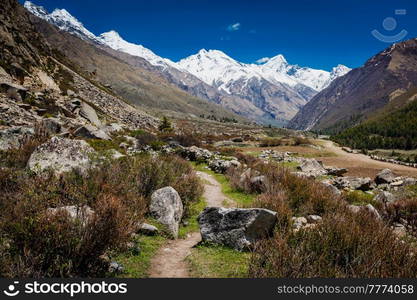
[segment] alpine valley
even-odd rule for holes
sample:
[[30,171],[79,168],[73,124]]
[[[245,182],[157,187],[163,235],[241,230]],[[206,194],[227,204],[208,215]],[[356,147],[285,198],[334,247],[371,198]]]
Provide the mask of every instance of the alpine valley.
[[[249,119],[258,123],[282,126],[292,119],[303,106],[318,93],[330,85],[333,80],[348,73],[350,69],[343,65],[336,66],[330,72],[289,64],[282,55],[261,59],[262,63],[247,64],[236,61],[220,50],[202,50],[177,62],[159,56],[150,50],[141,45],[137,45],[124,40],[116,31],[105,32],[97,36],[84,27],[77,19],[64,9],[55,9],[52,13],[48,13],[44,8],[27,1],[24,5],[26,9],[36,16],[54,25],[58,28],[92,44],[134,67],[141,66],[191,95],[220,105],[229,111]],[[124,88],[124,94],[128,100],[135,102],[136,95],[130,95],[125,86],[121,87],[113,86],[114,90]],[[146,103],[146,107],[160,108],[159,103]],[[174,109],[183,113],[187,111],[182,108]],[[65,46],[59,50],[65,52]],[[111,85],[118,85],[111,82],[106,82]]]

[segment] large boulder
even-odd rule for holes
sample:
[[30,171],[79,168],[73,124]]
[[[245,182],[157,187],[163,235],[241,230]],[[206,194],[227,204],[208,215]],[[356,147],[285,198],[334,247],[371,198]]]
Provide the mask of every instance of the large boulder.
[[156,191],[151,195],[150,212],[151,214],[157,221],[166,226],[169,232],[174,238],[178,238],[178,232],[179,224],[181,220],[183,213],[183,205],[180,197],[178,193],[174,188],[170,187],[165,187]]
[[374,200],[381,203],[386,204],[393,202],[397,199],[395,197],[392,193],[385,191],[383,191],[377,195]]
[[50,168],[57,174],[70,171],[75,168],[85,171],[91,164],[90,156],[95,150],[86,142],[82,140],[75,140],[58,137],[53,137],[51,140],[37,147],[30,157],[28,164],[29,169],[35,172],[43,171]]
[[184,158],[188,159],[191,161],[207,161],[213,157],[213,153],[208,150],[200,148],[195,146],[190,146],[192,147],[185,148],[182,150],[182,154]]
[[111,140],[111,138],[107,133],[102,130],[95,127],[95,126],[90,125],[86,125],[80,127],[74,131],[74,136],[90,139],[92,139]]
[[47,210],[47,214],[51,216],[54,216],[62,214],[62,215],[66,215],[74,222],[81,222],[84,227],[91,219],[94,215],[94,211],[88,206],[86,205],[81,207],[77,206],[66,206],[54,208],[48,208]]
[[364,178],[347,176],[348,177],[339,177],[334,180],[334,184],[337,188],[341,189],[345,189],[358,190],[367,191],[371,189],[372,181],[369,177]]
[[389,169],[384,169],[376,175],[375,180],[376,183],[378,184],[382,184],[391,183],[395,181],[396,177],[393,172]]
[[239,167],[240,165],[239,161],[235,160],[213,159],[215,160],[211,160],[208,165],[211,170],[217,173],[226,173],[229,168],[234,167]]
[[316,177],[324,175],[328,174],[326,170],[323,166],[321,162],[316,160],[317,159],[304,159],[301,163],[297,168],[303,173]]
[[227,208],[208,207],[199,215],[198,220],[203,241],[227,246],[240,251],[250,249],[256,241],[271,235],[277,219],[277,213],[266,209],[255,208],[247,209],[233,208],[225,209]]
[[84,102],[81,102],[80,107],[79,114],[86,119],[92,124],[97,127],[100,128],[102,125],[101,121],[100,121],[96,112],[95,109],[88,104]]
[[340,168],[328,166],[326,166],[324,167],[328,175],[339,177],[343,175],[349,171],[345,168]]
[[4,150],[3,151],[15,148],[17,148],[23,143],[30,137],[34,135],[34,129],[29,127],[21,127],[15,126],[17,127],[6,128],[8,129],[2,130],[0,132],[0,150]]

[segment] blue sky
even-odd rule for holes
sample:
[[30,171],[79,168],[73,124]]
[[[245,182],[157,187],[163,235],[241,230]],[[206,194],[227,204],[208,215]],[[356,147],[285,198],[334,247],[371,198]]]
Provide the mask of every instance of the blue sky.
[[[313,0],[269,1],[225,0],[221,1],[213,0],[150,0],[146,1],[140,0],[131,1],[125,0],[32,0],[35,4],[44,6],[49,12],[56,8],[65,8],[76,17],[91,31],[96,34],[115,29],[125,40],[143,45],[161,56],[169,58],[175,61],[195,53],[200,49],[219,49],[241,62],[254,62],[261,58],[283,54],[290,63],[328,70],[339,63],[352,67],[359,67],[370,57],[390,45],[378,40],[371,35],[371,31],[375,29],[389,37],[405,30],[409,33],[406,38],[417,37],[417,0],[385,0],[365,1],[353,0],[349,1]],[[391,19],[386,23],[391,25],[390,31],[383,28],[383,20],[389,17],[394,18],[397,22],[395,30]],[[395,9],[406,9],[406,14],[396,15]]]

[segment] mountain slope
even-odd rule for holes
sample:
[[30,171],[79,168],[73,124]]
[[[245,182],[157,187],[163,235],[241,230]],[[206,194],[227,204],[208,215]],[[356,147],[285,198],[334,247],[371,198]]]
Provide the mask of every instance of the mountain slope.
[[[150,127],[155,128],[157,124],[157,119],[137,109],[111,94],[96,82],[90,79],[88,80],[81,76],[77,66],[68,64],[68,59],[52,47],[44,38],[32,21],[35,17],[27,12],[16,0],[4,0],[0,8],[0,45],[2,49],[0,53],[0,77],[1,82],[0,97],[0,119],[2,126],[28,126],[32,127],[46,119],[56,125],[55,128],[62,128],[69,134],[81,128],[89,122],[79,111],[81,105],[88,106],[90,111],[98,114],[101,119],[95,118],[94,125],[88,124],[90,126],[96,126],[94,130],[101,130],[99,123],[104,126],[115,121],[125,128],[137,129]],[[47,26],[53,27],[44,21]],[[101,132],[101,138],[105,135]]]
[[403,149],[408,150],[417,148],[417,88],[414,88],[393,100],[395,104],[388,109],[386,109],[370,120],[366,121],[359,125],[348,129],[331,138],[341,144],[357,149],[366,149],[370,150],[377,149]]
[[[278,125],[284,124],[296,114],[300,108],[320,90],[327,85],[336,77],[350,70],[345,67],[338,68],[339,72],[329,72],[289,65],[281,55],[268,59],[268,62],[262,65],[247,64],[239,63],[218,50],[207,51],[203,50],[177,63],[157,55],[147,48],[123,40],[117,32],[111,31],[96,37],[64,9],[56,9],[53,13],[49,14],[42,8],[27,1],[24,6],[30,11],[61,29],[99,46],[108,46],[103,48],[106,52],[108,47],[114,50],[142,58],[149,62],[151,66],[148,70],[164,78],[168,81],[192,95],[220,104],[231,111],[262,123]],[[203,62],[196,61],[204,54],[207,59]],[[113,54],[126,61],[126,56]],[[281,68],[276,67],[281,57]],[[132,59],[128,58],[126,62],[131,63]],[[228,82],[219,83],[224,81],[225,75]]]
[[306,105],[300,111],[288,124],[289,128],[304,130],[324,130],[331,133],[339,132],[369,117],[376,111],[381,109],[400,93],[417,85],[417,39],[411,40],[393,45],[370,59],[360,68],[352,70],[348,74],[333,81],[328,88],[319,93]]

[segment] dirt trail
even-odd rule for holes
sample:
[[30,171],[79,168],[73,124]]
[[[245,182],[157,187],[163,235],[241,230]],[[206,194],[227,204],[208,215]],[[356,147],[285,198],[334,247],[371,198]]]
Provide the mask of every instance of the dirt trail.
[[348,153],[344,151],[339,147],[332,142],[323,140],[322,142],[327,151],[333,152],[338,156],[334,157],[321,157],[320,160],[322,160],[324,164],[337,167],[343,167],[348,168],[349,172],[348,171],[347,175],[356,176],[367,176],[373,178],[377,173],[383,169],[387,168],[391,169],[395,173],[402,176],[408,176],[417,177],[417,169],[405,166],[384,162],[374,160],[367,156],[362,154],[358,154]]
[[[189,272],[187,263],[185,261],[186,257],[190,254],[193,247],[201,241],[201,237],[200,232],[193,232],[184,239],[171,240],[164,246],[158,250],[158,251],[151,261],[151,266],[149,274],[149,278],[185,278],[189,277]],[[225,200],[228,203],[233,203],[233,201],[226,197],[221,190],[221,186],[214,177],[203,172],[197,172],[197,174],[204,182],[204,197],[209,207],[222,207]]]

